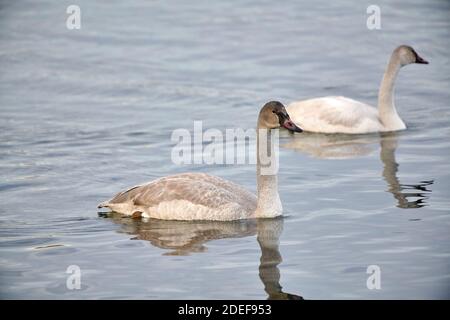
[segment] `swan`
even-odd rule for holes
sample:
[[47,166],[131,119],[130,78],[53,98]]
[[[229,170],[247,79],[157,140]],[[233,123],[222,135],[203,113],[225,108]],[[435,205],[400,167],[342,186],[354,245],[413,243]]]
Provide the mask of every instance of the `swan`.
[[371,106],[352,99],[340,96],[331,96],[293,102],[286,108],[293,121],[305,131],[323,133],[336,133],[359,134],[378,132],[396,131],[406,129],[406,125],[399,116],[394,105],[394,86],[396,78],[401,67],[412,63],[425,64],[429,63],[419,56],[413,48],[405,45],[401,45],[394,50],[391,56],[382,80],[378,96],[378,110]]
[[294,132],[303,131],[292,122],[283,104],[277,101],[272,101],[265,104],[260,111],[257,124],[257,196],[238,185],[218,177],[202,173],[185,173],[168,176],[150,182],[146,184],[136,186],[117,194],[110,200],[99,204],[98,208],[105,207],[119,213],[136,217],[153,218],[167,220],[204,220],[227,221],[254,218],[272,218],[282,215],[282,206],[279,198],[276,173],[268,175],[261,171],[264,167],[264,160],[261,147],[273,150],[273,146],[270,131],[277,128],[282,127]]

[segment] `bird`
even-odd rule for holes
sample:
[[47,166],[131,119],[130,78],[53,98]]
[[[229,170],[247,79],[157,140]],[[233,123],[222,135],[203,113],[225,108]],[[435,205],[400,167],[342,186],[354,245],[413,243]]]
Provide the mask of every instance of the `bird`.
[[287,110],[295,124],[299,126],[306,131],[320,133],[364,134],[368,133],[397,131],[406,129],[406,125],[398,114],[394,102],[394,86],[399,71],[401,67],[414,63],[421,64],[428,64],[411,46],[401,45],[394,50],[390,58],[381,83],[378,96],[378,108],[373,107],[364,103],[346,97],[338,96],[329,96],[293,102],[288,105]]
[[299,132],[303,130],[293,123],[283,104],[277,101],[270,101],[263,106],[259,113],[257,124],[257,196],[239,185],[216,176],[203,173],[194,173],[190,172],[166,176],[144,184],[138,185],[117,194],[111,199],[99,204],[98,208],[108,208],[115,212],[134,217],[154,218],[168,220],[192,220],[228,221],[255,218],[272,218],[282,215],[282,206],[279,196],[276,170],[272,170],[271,166],[273,162],[267,163],[266,152],[270,149],[270,155],[275,157],[271,131],[283,127],[292,132]]

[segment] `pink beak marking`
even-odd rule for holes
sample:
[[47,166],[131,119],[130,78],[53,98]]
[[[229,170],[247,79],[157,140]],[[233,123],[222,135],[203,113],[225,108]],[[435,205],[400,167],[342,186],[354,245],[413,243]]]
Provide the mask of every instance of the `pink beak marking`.
[[283,127],[291,131],[298,132],[302,132],[303,130],[293,123],[292,120],[287,120],[283,122]]

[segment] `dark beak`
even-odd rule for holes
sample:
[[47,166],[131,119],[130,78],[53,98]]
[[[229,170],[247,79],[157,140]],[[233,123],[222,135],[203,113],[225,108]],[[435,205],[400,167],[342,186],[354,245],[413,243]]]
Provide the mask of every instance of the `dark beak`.
[[417,54],[416,55],[416,59],[415,63],[422,64],[429,64],[429,62],[424,59]]
[[292,122],[293,121],[288,118],[283,122],[282,126],[288,130],[294,132],[302,132],[303,130]]

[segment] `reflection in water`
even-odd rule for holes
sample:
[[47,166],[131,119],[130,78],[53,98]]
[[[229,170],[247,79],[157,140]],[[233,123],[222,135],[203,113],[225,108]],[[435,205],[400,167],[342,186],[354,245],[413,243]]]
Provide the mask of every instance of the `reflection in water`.
[[212,240],[228,238],[238,238],[256,235],[261,251],[259,275],[269,299],[288,299],[292,300],[303,299],[300,296],[283,292],[280,283],[280,272],[277,266],[283,261],[279,249],[279,240],[283,227],[283,218],[269,219],[257,219],[227,222],[215,221],[176,221],[153,219],[144,219],[146,220],[128,218],[116,213],[100,214],[101,215],[110,218],[116,223],[122,226],[122,232],[136,236],[131,239],[145,240],[150,242],[153,246],[164,249],[170,249],[163,255],[184,255],[206,251],[205,243]]
[[336,134],[325,134],[304,132],[299,135],[292,135],[290,141],[282,146],[287,148],[296,150],[316,158],[325,159],[348,159],[368,155],[374,151],[374,146],[379,140],[379,136],[369,135],[358,135]]
[[434,180],[421,181],[416,184],[401,184],[397,176],[399,166],[395,158],[395,153],[398,142],[398,132],[369,135],[318,134],[316,133],[304,133],[301,135],[294,135],[291,141],[283,146],[284,147],[300,151],[308,154],[314,157],[324,159],[349,159],[367,155],[374,151],[378,143],[381,145],[380,158],[383,164],[383,170],[382,175],[388,186],[388,190],[394,197],[397,201],[397,207],[406,209],[411,208],[419,208],[427,205],[426,202],[432,190],[426,188],[433,184]]
[[[401,184],[397,176],[398,168],[399,166],[395,159],[395,153],[398,143],[397,138],[397,134],[392,133],[390,134],[383,134],[380,141],[381,149],[380,154],[380,158],[384,166],[382,175],[388,184],[388,191],[392,193],[397,202],[397,207],[408,209],[409,208],[419,208],[425,206],[431,190],[426,187],[433,184],[433,180],[425,181],[421,181],[417,184]],[[405,190],[408,192],[401,192]]]

